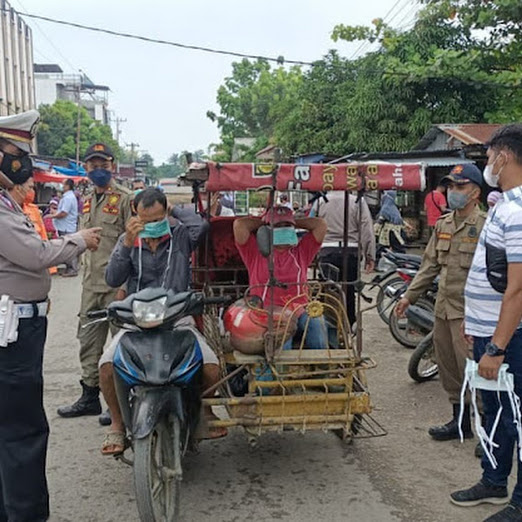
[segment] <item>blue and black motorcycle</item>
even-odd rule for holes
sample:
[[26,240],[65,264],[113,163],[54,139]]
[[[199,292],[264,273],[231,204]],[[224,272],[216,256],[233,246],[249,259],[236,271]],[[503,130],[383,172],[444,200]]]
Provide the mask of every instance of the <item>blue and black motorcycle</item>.
[[202,356],[196,336],[186,327],[177,327],[174,323],[184,317],[202,314],[205,304],[223,304],[226,298],[205,298],[203,294],[194,292],[174,293],[161,288],[149,288],[128,296],[125,300],[114,302],[105,310],[89,313],[91,318],[105,318],[118,327],[127,329],[118,342],[114,358],[114,365],[117,396],[134,454],[133,462],[120,455],[121,460],[133,465],[137,504],[141,520],[148,522],[170,522],[178,519],[180,499],[180,482],[182,478],[182,457],[193,440],[200,416]]

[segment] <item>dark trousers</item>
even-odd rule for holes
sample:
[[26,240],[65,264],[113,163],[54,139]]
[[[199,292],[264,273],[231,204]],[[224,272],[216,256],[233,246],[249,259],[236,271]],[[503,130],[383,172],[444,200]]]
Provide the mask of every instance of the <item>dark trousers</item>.
[[[344,256],[342,248],[332,248],[328,247],[319,253],[319,260],[323,268],[323,272],[326,276],[335,280],[334,274],[329,274],[328,268],[323,265],[332,265],[338,269],[338,274],[336,271],[337,280],[341,281],[343,273]],[[356,320],[355,295],[355,289],[353,285],[348,285],[344,287],[346,298],[346,306],[348,318],[352,327]],[[355,282],[357,278],[358,249],[354,248],[348,248],[348,261],[347,282]]]
[[20,319],[18,340],[4,348],[0,348],[0,522],[39,522],[47,520],[49,515],[49,501],[45,471],[47,446],[49,429],[43,405],[43,390],[42,361],[47,329],[47,318]]
[[[493,441],[500,446],[493,451],[498,464],[497,469],[494,470],[486,456],[482,457],[483,481],[487,484],[497,486],[506,486],[513,464],[513,453],[518,441],[517,431],[513,419],[511,404],[506,393],[501,393],[501,402],[503,409],[498,427]],[[509,364],[509,372],[514,374],[515,394],[522,398],[522,330],[518,329],[515,333],[508,346],[504,362]],[[485,427],[487,432],[490,433],[500,405],[497,392],[481,390],[483,403]],[[512,496],[512,502],[518,506],[522,507],[522,463],[517,459],[517,481]],[[474,358],[478,362],[484,353],[486,344],[491,338],[474,337]]]

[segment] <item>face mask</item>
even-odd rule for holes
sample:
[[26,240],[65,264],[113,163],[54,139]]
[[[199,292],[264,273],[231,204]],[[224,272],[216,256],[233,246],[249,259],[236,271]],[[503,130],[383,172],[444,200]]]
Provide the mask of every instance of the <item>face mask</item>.
[[499,157],[497,156],[492,164],[487,164],[485,168],[483,174],[484,179],[489,186],[494,187],[499,187],[499,177],[503,168],[503,166],[496,175],[493,172],[493,168]]
[[36,196],[35,190],[33,189],[29,189],[24,199],[24,204],[33,204]]
[[[486,456],[495,470],[497,467],[497,462],[493,451],[499,446],[494,441],[496,429],[499,424],[503,408],[500,401],[500,393],[506,393],[511,407],[514,421],[514,428],[517,432],[519,445],[519,460],[522,460],[522,424],[520,398],[516,395],[514,387],[514,375],[508,372],[509,367],[508,364],[502,364],[499,370],[497,380],[489,380],[482,377],[478,374],[478,363],[468,358],[466,364],[463,387],[461,391],[459,425],[459,431],[461,442],[464,440],[462,425],[464,410],[465,397],[468,386],[469,387],[471,398],[471,404],[474,414],[475,429],[482,447]],[[482,390],[496,392],[499,396],[499,409],[494,423],[489,434],[482,425],[480,414],[478,410],[476,394],[478,390]]]
[[136,196],[144,190],[145,189],[138,189],[134,190],[134,196]]
[[139,238],[159,238],[170,234],[170,225],[168,219],[164,218],[163,220],[155,222],[147,223],[144,226],[144,230],[139,233]]
[[466,206],[469,201],[469,194],[455,191],[448,191],[448,204],[450,209],[455,210],[462,209]]
[[111,171],[104,169],[98,168],[88,173],[88,176],[95,185],[101,188],[108,186],[112,177]]
[[292,227],[281,227],[279,228],[274,228],[273,235],[273,243],[275,246],[282,245],[286,245],[293,246],[297,245],[298,241],[297,235],[295,229]]
[[26,154],[22,156],[17,156],[4,152],[2,160],[0,164],[0,169],[14,184],[24,184],[32,175],[33,168],[31,158]]

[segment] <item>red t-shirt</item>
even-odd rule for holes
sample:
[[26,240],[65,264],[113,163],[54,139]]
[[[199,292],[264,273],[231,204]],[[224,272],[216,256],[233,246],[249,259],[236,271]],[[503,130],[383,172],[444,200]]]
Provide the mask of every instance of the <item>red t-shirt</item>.
[[436,190],[432,190],[426,197],[425,202],[425,207],[427,216],[427,220],[428,226],[434,226],[439,218],[442,214],[442,209],[447,206],[445,195]]
[[[274,249],[274,276],[278,282],[288,284],[288,288],[274,287],[274,306],[284,306],[289,300],[298,295],[306,292],[307,272],[310,265],[321,247],[321,243],[316,240],[312,233],[307,233],[299,242],[297,246],[283,250]],[[268,259],[259,252],[255,235],[251,234],[248,240],[244,245],[239,245],[236,241],[236,245],[249,274],[249,283],[252,288],[249,295],[260,296],[263,300],[266,307],[269,303],[271,291],[267,286],[269,278]],[[307,297],[303,295],[292,302],[292,308],[308,302]]]

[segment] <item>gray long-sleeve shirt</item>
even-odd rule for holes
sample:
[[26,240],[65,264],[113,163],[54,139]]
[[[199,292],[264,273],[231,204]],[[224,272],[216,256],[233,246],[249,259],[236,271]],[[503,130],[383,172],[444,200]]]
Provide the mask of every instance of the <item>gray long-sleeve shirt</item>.
[[152,252],[145,241],[142,241],[141,256],[141,280],[140,276],[140,250],[138,241],[130,248],[124,245],[124,234],[120,237],[112,253],[105,273],[107,284],[112,287],[117,288],[126,283],[128,294],[136,292],[138,288],[138,280],[140,289],[151,287],[163,287],[178,292],[186,291],[189,287],[190,281],[190,259],[192,251],[196,248],[208,228],[208,223],[191,209],[185,209],[176,207],[171,215],[178,221],[171,224],[171,237],[166,237],[159,243],[156,252]]
[[[361,219],[359,219],[359,203],[354,195],[350,194],[349,198],[348,241],[350,246],[358,244],[358,234],[360,230],[361,235],[362,253],[367,261],[368,259],[375,260],[376,254],[376,248],[372,217],[370,211],[364,197],[361,202]],[[334,243],[342,243],[344,238],[344,203],[345,199],[344,192],[332,191],[327,194],[328,202],[320,202],[317,216],[326,219],[328,228],[327,233],[323,242],[323,247],[334,246]]]
[[64,262],[70,262],[87,248],[85,242],[79,234],[72,234],[60,239],[45,241],[41,239],[30,220],[10,197],[7,192],[2,190],[0,194],[0,295],[8,295],[14,300],[19,303],[45,300],[50,289],[51,279],[48,268]]

